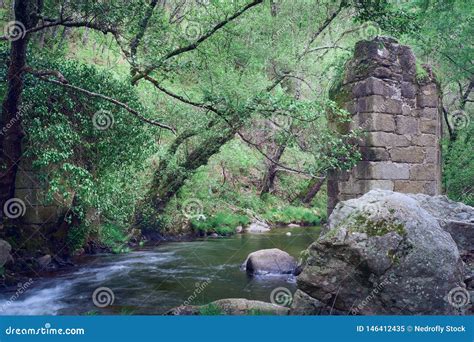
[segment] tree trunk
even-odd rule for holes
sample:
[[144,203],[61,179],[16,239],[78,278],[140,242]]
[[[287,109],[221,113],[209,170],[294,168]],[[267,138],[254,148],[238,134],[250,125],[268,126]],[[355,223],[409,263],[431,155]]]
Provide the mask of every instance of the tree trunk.
[[286,148],[286,142],[277,147],[275,154],[271,157],[274,162],[268,160],[269,164],[266,173],[262,181],[261,196],[265,194],[270,193],[273,189],[277,173],[278,165],[273,162],[278,163]]
[[[233,139],[238,129],[222,128],[218,134],[210,137],[188,155],[185,160],[177,166],[176,165],[170,166],[168,162],[175,154],[178,148],[181,144],[187,142],[185,138],[170,146],[168,153],[168,157],[163,158],[163,159],[154,175],[153,183],[147,197],[148,199],[145,204],[145,208],[140,212],[137,218],[137,223],[143,227],[142,229],[146,234],[147,229],[155,230],[153,224],[157,222],[167,205],[170,201],[182,187],[187,179],[191,177],[199,167],[206,165],[210,157],[217,153],[224,144]],[[152,207],[146,208],[148,205]],[[181,139],[178,136],[177,140]]]
[[321,179],[316,178],[312,180],[308,186],[298,197],[302,204],[310,204],[313,199],[319,191],[326,179],[325,178],[321,178]]
[[[14,197],[16,175],[18,168],[18,164],[22,156],[22,149],[21,145],[24,134],[21,123],[21,119],[20,105],[24,82],[23,81],[23,69],[26,64],[26,59],[29,34],[11,42],[10,58],[7,76],[7,91],[2,106],[0,141],[0,218],[3,218],[3,207],[8,199]],[[29,0],[17,0],[14,7],[15,21],[22,23],[27,30],[36,25],[38,19],[33,15],[36,11],[36,7],[40,5],[42,1],[37,2]]]

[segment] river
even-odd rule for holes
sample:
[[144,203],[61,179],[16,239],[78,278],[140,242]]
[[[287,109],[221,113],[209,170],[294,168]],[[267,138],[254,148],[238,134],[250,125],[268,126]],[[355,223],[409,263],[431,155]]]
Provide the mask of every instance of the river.
[[[259,249],[278,248],[298,258],[299,254],[314,241],[319,233],[320,227],[273,228],[269,233],[251,234],[240,234],[225,238],[212,238],[186,242],[174,242],[164,243],[154,247],[146,247],[126,254],[90,256],[82,259],[75,269],[39,279],[33,279],[32,283],[19,284],[17,289],[0,294],[0,315],[50,315],[139,314],[150,315],[162,314],[186,301],[196,304],[202,304],[224,298],[245,298],[265,301],[269,302],[272,290],[278,287],[284,287],[293,293],[296,289],[295,278],[290,276],[249,277],[239,268],[248,254]],[[92,295],[97,288],[106,287],[113,292],[113,304],[103,307],[97,307],[92,300]]]

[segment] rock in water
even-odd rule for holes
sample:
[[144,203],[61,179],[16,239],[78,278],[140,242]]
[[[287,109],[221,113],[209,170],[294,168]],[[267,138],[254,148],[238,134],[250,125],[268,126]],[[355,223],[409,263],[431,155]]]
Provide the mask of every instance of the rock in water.
[[448,294],[455,288],[463,287],[463,264],[457,247],[451,236],[439,226],[438,220],[422,207],[416,199],[408,195],[384,190],[373,190],[358,198],[339,203],[330,217],[328,226],[321,237],[307,249],[302,273],[296,278],[299,289],[328,307],[354,314],[451,314],[459,312]]
[[272,249],[266,249],[257,251],[249,254],[243,265],[248,274],[255,275],[280,274],[293,274],[296,268],[296,262],[294,258],[287,253],[279,249],[274,248]]
[[171,315],[207,315],[211,314],[210,311],[215,315],[217,314],[222,315],[288,315],[289,311],[289,308],[265,302],[240,298],[229,298],[215,301],[207,305],[197,306],[187,305],[189,306],[181,306],[171,310],[166,314]]
[[270,226],[265,222],[260,220],[254,219],[253,220],[249,226],[249,227],[246,228],[246,232],[253,233],[260,233],[270,231]]
[[40,268],[43,269],[47,268],[50,263],[51,263],[52,259],[51,255],[45,255],[43,256],[36,259],[36,260]]

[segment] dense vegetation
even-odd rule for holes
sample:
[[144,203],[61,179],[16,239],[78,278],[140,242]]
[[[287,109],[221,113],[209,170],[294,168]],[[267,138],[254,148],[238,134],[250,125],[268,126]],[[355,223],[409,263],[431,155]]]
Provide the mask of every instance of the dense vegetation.
[[[471,92],[474,84],[472,2],[464,0],[434,1],[321,0],[315,1],[253,0],[106,1],[16,0],[14,10],[10,0],[0,1],[1,14],[6,30],[1,42],[0,89],[3,105],[1,126],[10,129],[0,137],[2,171],[0,205],[13,195],[18,161],[22,159],[32,160],[43,184],[48,184],[48,199],[53,202],[58,195],[69,206],[67,236],[71,252],[82,247],[89,241],[99,241],[110,247],[121,246],[139,227],[146,236],[176,235],[189,232],[229,234],[256,218],[275,224],[319,224],[326,219],[326,200],[324,180],[331,169],[351,169],[361,156],[350,142],[361,132],[337,133],[327,126],[327,117],[344,124],[349,116],[328,98],[329,89],[341,75],[345,61],[351,56],[355,42],[378,35],[390,35],[413,47],[420,62],[432,65],[442,86],[445,121],[444,162],[444,189],[451,198],[474,205],[474,148]],[[26,36],[18,40],[8,28],[13,20],[22,20]],[[5,225],[14,223],[3,217]]]

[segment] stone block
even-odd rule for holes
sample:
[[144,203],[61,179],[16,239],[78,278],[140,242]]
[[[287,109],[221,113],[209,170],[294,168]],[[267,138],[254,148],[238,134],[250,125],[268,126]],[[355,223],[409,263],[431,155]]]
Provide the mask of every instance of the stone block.
[[363,193],[365,193],[371,190],[376,189],[388,190],[393,191],[394,189],[394,182],[391,180],[364,180],[362,184]]
[[423,148],[415,146],[411,146],[409,147],[397,147],[390,150],[390,154],[391,158],[390,158],[393,162],[416,163],[423,163],[425,156],[425,152]]
[[360,150],[362,156],[362,160],[369,161],[388,161],[390,157],[389,153],[388,152],[385,148],[367,147],[361,147]]
[[429,181],[424,183],[424,193],[432,196],[437,195],[440,193],[439,188],[439,183],[436,181]]
[[402,106],[402,115],[409,116],[417,116],[414,114],[416,114],[414,110],[413,110],[411,106],[405,103],[403,103]]
[[365,131],[375,131],[394,132],[395,128],[395,123],[394,116],[390,114],[376,113],[360,113],[358,116],[359,126]]
[[370,77],[365,80],[359,82],[355,84],[352,90],[352,94],[357,98],[364,97],[372,95],[380,95],[390,97],[396,95],[397,91],[396,89],[388,84],[382,80],[374,77]]
[[430,83],[428,84],[422,85],[420,88],[420,94],[424,96],[438,96],[438,92],[437,87],[435,83]]
[[27,224],[36,224],[53,223],[57,222],[58,218],[58,208],[55,206],[27,206],[26,212],[22,219],[23,222]]
[[410,173],[410,164],[401,163],[383,162],[360,162],[357,166],[355,170],[356,178],[361,179],[385,180],[400,179],[409,179]]
[[395,70],[393,69],[397,69],[395,65],[393,65],[389,68],[382,66],[377,67],[372,71],[372,75],[375,77],[382,79],[388,79],[397,81],[401,81],[402,79],[402,75],[398,72],[401,72],[401,69]]
[[420,122],[420,130],[422,133],[433,134],[437,134],[438,132],[438,120],[432,119],[421,119]]
[[425,148],[425,158],[424,162],[430,164],[438,164],[438,163],[440,159],[439,152],[440,154],[440,149],[436,147],[427,147],[429,148]]
[[430,134],[422,134],[414,136],[411,137],[411,141],[414,145],[419,146],[429,146],[433,147],[438,145],[438,138],[436,135]]
[[352,195],[357,194],[362,192],[362,186],[361,181],[341,181],[340,183],[339,181],[338,189],[341,194],[350,194]]
[[15,184],[16,189],[38,189],[42,187],[40,182],[38,178],[35,173],[36,172],[30,171],[19,170],[16,177]]
[[423,181],[403,180],[397,180],[395,181],[394,182],[394,191],[398,192],[407,193],[424,193],[425,189],[425,183],[427,183]]
[[434,164],[417,164],[411,166],[409,174],[410,176],[410,180],[436,180],[438,177],[437,173],[437,169]]
[[41,189],[16,189],[15,193],[15,197],[19,198],[20,199],[28,206],[46,205],[49,204],[47,200],[46,193],[47,192]]
[[402,101],[388,98],[378,95],[371,95],[363,98],[359,98],[357,104],[357,112],[361,113],[366,112],[373,112],[395,114],[402,114]]
[[398,163],[382,162],[371,166],[371,171],[372,179],[409,179],[409,164]]
[[438,105],[438,95],[427,95],[419,94],[417,97],[417,103],[418,107],[422,108],[427,107],[436,108]]
[[380,132],[369,132],[365,138],[362,146],[385,147],[403,147],[410,146],[410,142],[405,136],[392,133]]
[[438,108],[425,108],[418,110],[418,113],[417,113],[420,118],[427,119],[431,119],[438,120],[439,115],[438,112]]
[[400,115],[396,117],[396,133],[401,134],[418,134],[419,132],[419,128],[418,119],[414,117]]
[[416,89],[413,83],[409,82],[402,82],[401,85],[401,95],[405,98],[414,99],[416,95]]

